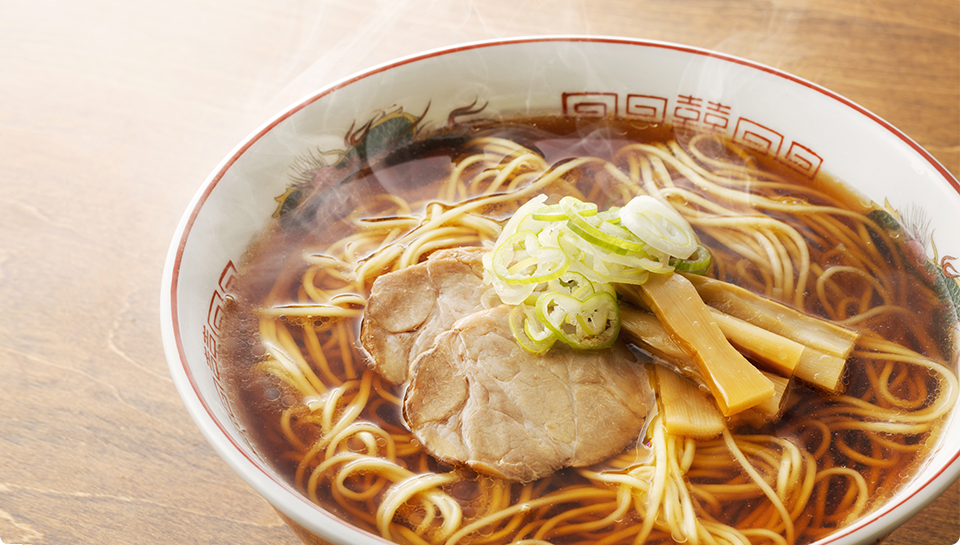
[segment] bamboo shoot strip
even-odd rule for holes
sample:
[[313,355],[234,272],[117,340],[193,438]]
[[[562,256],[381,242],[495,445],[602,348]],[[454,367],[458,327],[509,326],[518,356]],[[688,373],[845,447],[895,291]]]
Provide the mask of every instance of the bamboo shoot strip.
[[[682,379],[689,383],[699,393],[705,385],[703,378],[692,359],[681,349],[677,346],[659,320],[651,314],[627,304],[621,304],[621,331],[628,341],[637,345],[663,361],[667,366],[661,364],[655,366],[658,380],[664,374],[677,375],[669,366],[673,367],[683,375]],[[736,415],[735,419],[759,427],[766,423],[776,420],[781,414],[790,380],[772,373],[761,371],[774,385],[774,395],[758,405]],[[686,427],[696,425],[685,414],[694,414],[699,409],[683,408],[680,413],[674,412],[672,418],[673,422],[685,422]],[[673,397],[661,395],[661,404],[665,399]],[[721,416],[718,409],[714,407],[718,416]],[[672,417],[665,417],[665,421],[670,421]],[[680,428],[669,427],[668,431]],[[706,435],[706,427],[702,431]]]
[[733,419],[736,422],[744,421],[753,426],[759,428],[765,424],[779,419],[782,413],[789,389],[790,379],[769,372],[761,371],[765,377],[773,383],[774,387],[774,395],[763,402],[753,407],[734,416]]
[[736,285],[697,275],[682,275],[693,284],[705,303],[725,313],[792,340],[845,360],[852,351],[859,336],[856,332],[821,319],[813,317],[777,302],[764,298]]
[[726,427],[725,420],[711,396],[700,389],[696,383],[662,366],[653,365],[660,405],[660,410],[666,430],[669,434],[701,438],[711,438],[721,434]]
[[645,302],[672,335],[676,343],[688,353],[696,363],[723,414],[727,416],[741,412],[770,398],[774,393],[773,384],[729,343],[710,312],[689,280],[678,274],[651,274],[647,282],[640,286],[640,293]]
[[807,346],[804,351],[801,359],[794,372],[794,376],[812,385],[832,393],[837,393],[841,385],[841,380],[846,364],[846,360],[831,354]]
[[[833,392],[838,384],[845,364],[844,360],[826,354],[723,313],[711,307],[711,312],[726,337],[736,348],[749,357],[761,362],[774,373],[786,378],[797,376],[817,387]],[[705,384],[697,366],[687,353],[674,342],[672,337],[656,316],[634,306],[640,297],[634,288],[618,284],[617,289],[626,302],[620,303],[621,331],[627,340],[680,370],[687,377],[701,384]],[[646,305],[640,300],[639,305]]]
[[621,332],[627,341],[632,343],[645,350],[668,364],[677,368],[683,375],[697,383],[706,385],[697,365],[687,353],[675,343],[671,335],[656,316],[628,304],[620,303]]
[[788,378],[792,376],[807,347],[797,342],[710,307],[711,312],[727,339],[745,355],[762,364],[779,375]]
[[[744,355],[762,363],[768,369],[788,378],[793,375],[795,369],[803,359],[804,351],[809,350],[813,353],[822,354],[797,342],[726,314],[719,310],[708,307],[727,339]],[[622,284],[615,287],[622,299],[643,310],[627,307],[627,318],[621,317],[621,321],[630,322],[623,326],[634,331],[627,331],[628,336],[635,344],[650,351],[683,369],[685,375],[691,376],[683,366],[687,361],[692,362],[689,358],[684,359],[678,353],[687,354],[671,340],[665,343],[660,337],[670,337],[670,333],[665,329],[656,317],[645,312],[650,310],[635,286]],[[652,334],[656,337],[648,339]]]

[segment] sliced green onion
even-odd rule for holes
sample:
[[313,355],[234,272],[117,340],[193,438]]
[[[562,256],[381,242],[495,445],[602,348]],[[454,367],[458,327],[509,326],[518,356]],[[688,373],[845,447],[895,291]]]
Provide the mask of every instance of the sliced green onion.
[[636,254],[619,255],[613,254],[600,254],[600,258],[603,263],[625,268],[642,269],[650,272],[663,274],[674,271],[674,266],[670,265],[668,256],[663,256],[662,260],[658,260]]
[[524,332],[527,337],[539,343],[549,342],[552,345],[556,338],[555,334],[541,322],[536,318],[535,311],[535,307],[524,305],[524,307],[527,317],[524,323]]
[[620,210],[621,223],[635,235],[649,245],[672,256],[686,259],[696,251],[698,244],[694,233],[688,222],[672,207],[650,196],[645,195],[634,198]]
[[501,280],[509,285],[535,284],[548,281],[560,277],[570,266],[570,257],[559,248],[541,246],[536,235],[530,231],[520,231],[507,239],[494,250],[491,264],[492,272]]
[[619,225],[621,222],[619,215],[620,207],[615,206],[608,209],[598,213],[598,217],[599,215],[603,221],[608,222],[615,225]]
[[697,274],[705,274],[709,269],[712,263],[712,258],[708,249],[702,245],[698,245],[697,250],[690,256],[686,259],[675,262],[675,270]]
[[502,302],[515,306],[510,312],[510,328],[518,343],[526,350],[538,354],[546,351],[558,340],[577,349],[606,348],[615,341],[620,329],[619,310],[613,283],[643,284],[651,273],[669,273],[674,270],[705,272],[710,266],[710,252],[698,244],[690,226],[675,209],[651,197],[637,197],[624,207],[598,211],[597,205],[565,196],[558,204],[546,205],[546,196],[541,195],[524,204],[505,225],[493,249],[483,257],[485,279],[492,283]]
[[564,294],[552,292],[541,296],[537,301],[536,314],[540,321],[555,334],[556,338],[572,347],[580,349],[596,349],[610,347],[616,339],[620,328],[619,311],[615,297],[608,292],[602,291],[581,300]]
[[577,223],[571,221],[566,224],[567,229],[571,231],[584,240],[595,246],[611,252],[622,254],[626,254],[629,250],[621,247],[609,241],[607,237],[599,232],[600,236],[596,236],[594,231],[589,229],[584,229]]
[[558,338],[537,319],[534,311],[526,305],[521,304],[514,307],[509,314],[509,324],[513,335],[522,348],[532,353],[539,354],[546,353],[553,345]]
[[502,302],[509,305],[518,305],[524,303],[535,304],[536,299],[540,294],[533,295],[539,284],[528,284],[508,285],[502,281],[494,282],[496,293]]
[[547,196],[541,194],[520,206],[511,218],[507,221],[502,230],[498,240],[504,240],[517,232],[521,221],[525,219],[538,209],[544,206]]
[[585,275],[579,272],[567,270],[564,274],[548,283],[547,291],[560,293],[574,297],[578,299],[582,299],[595,293],[597,287]]
[[[533,218],[542,221],[562,221],[567,219],[565,208],[558,203],[553,205],[546,205],[533,212]],[[585,202],[577,200],[574,206],[579,214],[584,217],[589,217],[598,214],[598,209],[596,203]]]
[[[559,201],[566,214],[568,221],[567,226],[573,231],[586,240],[605,249],[619,253],[624,253],[632,251],[643,251],[644,245],[630,232],[594,216],[589,220],[577,212],[577,206],[580,201],[572,197],[565,197]],[[624,233],[628,238],[623,238]]]
[[607,267],[598,272],[598,276],[602,278],[604,283],[615,283],[639,285],[645,283],[649,277],[650,272],[643,269],[633,269],[622,267]]

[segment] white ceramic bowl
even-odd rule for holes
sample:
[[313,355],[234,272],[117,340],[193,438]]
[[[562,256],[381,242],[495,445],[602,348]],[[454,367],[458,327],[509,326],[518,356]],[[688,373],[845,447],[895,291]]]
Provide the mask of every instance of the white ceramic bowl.
[[[915,207],[925,210],[940,255],[960,255],[960,233],[955,219],[960,211],[960,184],[924,150],[893,126],[851,101],[810,82],[760,64],[709,51],[665,43],[597,37],[538,37],[461,45],[397,60],[337,82],[302,100],[254,131],[213,172],[193,198],[174,235],[163,275],[161,310],[164,345],[173,377],[188,410],[212,446],[243,479],[288,518],[324,540],[345,545],[385,543],[381,538],[353,528],[308,501],[274,472],[248,442],[225,398],[215,363],[221,304],[245,249],[269,219],[288,183],[292,159],[312,149],[339,149],[352,123],[362,124],[379,112],[401,108],[416,115],[428,109],[426,122],[439,127],[453,109],[476,102],[489,102],[484,114],[550,113],[580,116],[616,115],[648,122],[692,122],[711,126],[811,177],[820,169],[843,181],[868,198],[903,211]],[[942,493],[960,472],[960,420],[951,415],[941,442],[919,474],[884,507],[822,542],[838,545],[868,543],[883,537]],[[937,263],[953,273],[952,257]]]

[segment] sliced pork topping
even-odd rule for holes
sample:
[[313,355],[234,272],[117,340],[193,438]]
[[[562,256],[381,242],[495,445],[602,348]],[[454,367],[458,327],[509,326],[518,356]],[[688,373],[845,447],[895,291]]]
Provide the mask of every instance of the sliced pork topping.
[[361,343],[371,357],[373,367],[388,381],[397,384],[407,381],[409,365],[422,352],[432,347],[436,336],[447,330],[459,319],[481,309],[481,295],[486,288],[482,284],[483,266],[481,260],[484,250],[480,248],[459,248],[437,251],[423,263],[381,276],[373,284],[361,330]]
[[559,346],[540,356],[523,350],[513,338],[508,324],[509,306],[500,306],[493,309],[478,311],[457,321],[453,328],[436,337],[435,345],[414,361],[404,401],[404,416],[415,435],[433,455],[445,461],[466,463],[477,471],[519,481],[535,480],[566,466],[587,466],[615,455],[638,438],[652,394],[646,373],[623,345],[596,351],[579,351]]

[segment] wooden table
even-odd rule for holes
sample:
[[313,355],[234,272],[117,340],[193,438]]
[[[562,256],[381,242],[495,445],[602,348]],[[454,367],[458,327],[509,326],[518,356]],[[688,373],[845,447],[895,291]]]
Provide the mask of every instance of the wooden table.
[[[719,50],[785,69],[841,93],[893,123],[925,147],[956,175],[960,174],[960,7],[956,0],[685,0],[384,1],[374,0],[279,1],[271,0],[90,0],[83,2],[4,0],[0,4],[0,472],[0,540],[8,544],[296,544],[298,540],[264,501],[236,477],[208,446],[185,411],[169,377],[158,331],[160,272],[175,225],[198,185],[231,148],[268,116],[318,86],[383,60],[460,41],[544,33],[610,34],[670,41]],[[955,543],[960,533],[957,484],[887,541],[888,545]]]

